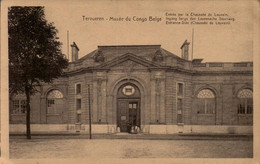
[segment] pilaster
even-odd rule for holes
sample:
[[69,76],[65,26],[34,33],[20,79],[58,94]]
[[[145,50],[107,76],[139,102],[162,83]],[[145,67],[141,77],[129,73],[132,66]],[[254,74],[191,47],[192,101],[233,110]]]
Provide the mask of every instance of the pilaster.
[[151,122],[152,124],[165,123],[165,72],[160,70],[161,71],[159,71],[156,70],[151,72]]

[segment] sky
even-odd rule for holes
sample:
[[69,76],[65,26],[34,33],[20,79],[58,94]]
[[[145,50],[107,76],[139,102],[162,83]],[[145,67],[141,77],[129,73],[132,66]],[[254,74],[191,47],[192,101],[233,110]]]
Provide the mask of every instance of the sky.
[[[62,50],[64,54],[67,54],[67,31],[69,31],[69,44],[75,41],[80,50],[79,57],[82,57],[96,49],[98,45],[147,45],[160,44],[165,49],[179,56],[181,52],[180,48],[182,44],[186,39],[190,42],[190,55],[192,51],[192,29],[194,29],[193,46],[193,58],[203,58],[205,62],[228,62],[253,61],[253,20],[252,3],[245,1],[198,1],[140,1],[112,1],[66,1],[63,3],[49,3],[45,5],[45,11],[47,22],[54,22],[55,27],[59,30],[58,36],[63,44]],[[227,16],[236,20],[229,25],[171,25],[166,25],[166,13],[194,13],[198,14],[209,13],[227,14]],[[105,19],[111,17],[133,18],[135,16],[139,18],[146,18],[150,16],[159,18],[163,18],[161,22],[149,21],[144,22],[136,21],[87,21],[83,20],[83,16],[88,17],[104,17]],[[71,54],[71,49],[68,50]]]

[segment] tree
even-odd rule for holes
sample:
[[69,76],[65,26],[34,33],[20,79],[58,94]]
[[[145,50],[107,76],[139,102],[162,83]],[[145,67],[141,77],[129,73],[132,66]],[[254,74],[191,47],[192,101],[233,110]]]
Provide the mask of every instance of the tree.
[[30,122],[30,97],[37,92],[37,88],[42,82],[47,83],[51,83],[54,79],[63,75],[63,71],[68,65],[68,61],[62,53],[61,48],[62,43],[57,40],[59,39],[57,36],[58,30],[55,28],[53,23],[48,23],[45,17],[44,7],[10,7],[8,11],[9,56],[9,92],[16,93],[25,93],[26,97],[26,129],[27,139],[31,139]]

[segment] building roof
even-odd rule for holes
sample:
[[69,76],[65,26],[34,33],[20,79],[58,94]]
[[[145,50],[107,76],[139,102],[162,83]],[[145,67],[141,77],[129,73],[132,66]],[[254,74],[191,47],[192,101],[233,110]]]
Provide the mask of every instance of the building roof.
[[84,56],[78,60],[79,62],[88,58],[93,58],[99,50],[100,51],[101,51],[105,57],[109,60],[110,60],[116,57],[123,55],[127,53],[131,53],[141,57],[148,58],[150,58],[154,56],[155,52],[159,50],[166,56],[172,56],[172,57],[181,59],[180,57],[162,48],[161,49],[161,45],[101,45],[103,46],[98,46],[98,49],[95,50]]
[[[252,73],[253,63],[251,62],[238,62],[234,63],[234,62],[229,63],[225,62],[210,62],[202,63],[202,59],[193,59],[192,61],[186,60],[162,48],[161,45],[104,45],[102,46],[98,46],[96,50],[93,51],[81,58],[73,62],[71,62],[69,70],[91,69],[108,69],[108,67],[112,65],[119,64],[118,62],[124,62],[125,60],[121,58],[125,57],[127,60],[131,60],[135,62],[141,64],[136,60],[139,60],[144,63],[150,68],[154,65],[158,68],[176,68],[188,71],[195,71],[203,72],[207,71],[211,72],[226,72],[224,73],[235,71],[241,72],[248,71]],[[163,60],[160,58],[163,57]]]

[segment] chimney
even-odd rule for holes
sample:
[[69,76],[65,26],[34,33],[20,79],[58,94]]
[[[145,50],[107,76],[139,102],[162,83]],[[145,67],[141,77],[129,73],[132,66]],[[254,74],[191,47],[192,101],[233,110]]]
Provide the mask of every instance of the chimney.
[[74,61],[78,60],[78,53],[79,49],[75,42],[74,41],[72,45],[71,43],[71,48],[72,52],[71,61],[74,62]]
[[191,43],[186,41],[188,40],[185,40],[181,47],[182,54],[182,58],[186,60],[189,60],[189,44]]

